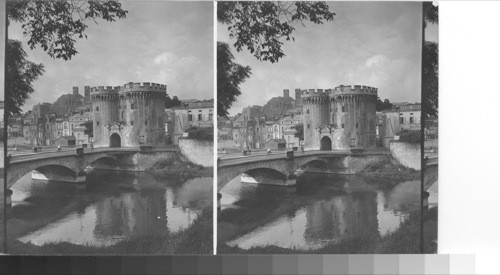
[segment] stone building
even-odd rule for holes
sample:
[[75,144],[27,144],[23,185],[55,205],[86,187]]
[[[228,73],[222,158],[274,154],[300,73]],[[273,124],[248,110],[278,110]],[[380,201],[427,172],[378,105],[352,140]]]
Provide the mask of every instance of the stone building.
[[113,87],[109,86],[105,87],[95,87],[91,88],[91,95],[93,114],[94,118],[93,123],[93,142],[96,147],[118,147],[122,146],[129,147],[144,145],[161,146],[165,144],[165,126],[164,119],[165,113],[166,85],[153,83],[133,83],[131,82],[122,86]]
[[274,117],[275,116],[284,115],[287,111],[295,108],[295,100],[291,97],[289,95],[289,90],[284,88],[283,92],[283,96],[271,98],[263,107],[262,110],[263,114],[268,118]]
[[359,85],[351,86],[346,86],[342,85],[332,89],[325,90],[321,89],[316,90],[312,89],[302,91],[304,134],[304,146],[309,149],[331,150],[335,149],[342,150],[353,148],[362,148],[367,149],[376,147],[376,125],[377,121],[376,112],[377,88]]

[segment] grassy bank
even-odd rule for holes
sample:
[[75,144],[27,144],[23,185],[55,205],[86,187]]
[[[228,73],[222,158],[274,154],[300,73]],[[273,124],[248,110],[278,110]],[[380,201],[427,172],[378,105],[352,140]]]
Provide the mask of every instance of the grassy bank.
[[419,180],[421,177],[421,173],[420,171],[405,167],[401,165],[396,164],[388,159],[368,166],[363,170],[357,173],[357,175],[368,178],[381,179],[406,180]]
[[164,232],[160,232],[147,236],[133,238],[108,247],[87,246],[71,244],[66,242],[53,243],[49,243],[39,246],[23,243],[15,240],[9,241],[8,248],[9,254],[28,254],[51,255],[98,255],[151,254],[156,255],[179,254],[212,254],[212,237],[213,233],[212,226],[212,208],[206,208],[187,230],[171,234]]
[[146,171],[159,178],[174,177],[188,178],[197,177],[213,177],[213,167],[204,167],[200,165],[195,164],[187,160],[180,157],[176,157],[171,159],[162,161],[157,163]]
[[382,237],[363,237],[350,239],[334,244],[330,244],[321,248],[313,250],[283,248],[272,245],[261,247],[253,247],[249,249],[243,249],[236,247],[231,247],[224,244],[218,244],[218,254],[409,254],[420,253],[420,211],[415,211],[410,213],[409,217],[397,230]]

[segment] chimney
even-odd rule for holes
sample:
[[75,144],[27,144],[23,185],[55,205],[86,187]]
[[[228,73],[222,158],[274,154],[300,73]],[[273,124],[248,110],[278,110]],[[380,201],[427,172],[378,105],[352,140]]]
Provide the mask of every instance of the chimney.
[[288,96],[289,98],[289,90],[288,89],[284,89],[283,92],[283,97],[287,98]]
[[78,88],[79,87],[75,86],[73,88],[73,95],[78,95],[79,93],[78,92]]

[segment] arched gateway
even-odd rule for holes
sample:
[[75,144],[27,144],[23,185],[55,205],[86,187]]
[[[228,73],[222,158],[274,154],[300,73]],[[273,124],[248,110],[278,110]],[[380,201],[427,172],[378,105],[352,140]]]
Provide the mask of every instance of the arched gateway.
[[320,145],[320,150],[324,151],[328,151],[332,150],[332,140],[327,136],[323,136],[325,137],[321,138]]
[[115,133],[113,133],[110,137],[110,143],[109,141],[110,147],[121,147],[121,139],[119,134]]

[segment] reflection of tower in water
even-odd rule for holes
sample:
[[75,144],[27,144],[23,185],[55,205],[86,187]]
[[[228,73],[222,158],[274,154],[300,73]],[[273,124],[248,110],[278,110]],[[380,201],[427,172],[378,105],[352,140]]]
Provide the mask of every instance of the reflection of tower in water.
[[339,240],[344,239],[366,237],[370,238],[378,235],[377,204],[375,192],[360,192],[342,196],[337,196],[329,200],[324,200],[318,201],[306,207],[306,214],[307,222],[304,237],[307,241],[312,243],[323,240]]
[[96,224],[94,230],[95,237],[106,239],[120,237],[134,237],[146,235],[160,231],[167,230],[166,223],[167,225],[166,214],[165,189],[147,189],[136,192],[123,194],[119,197],[106,198],[96,204]]

